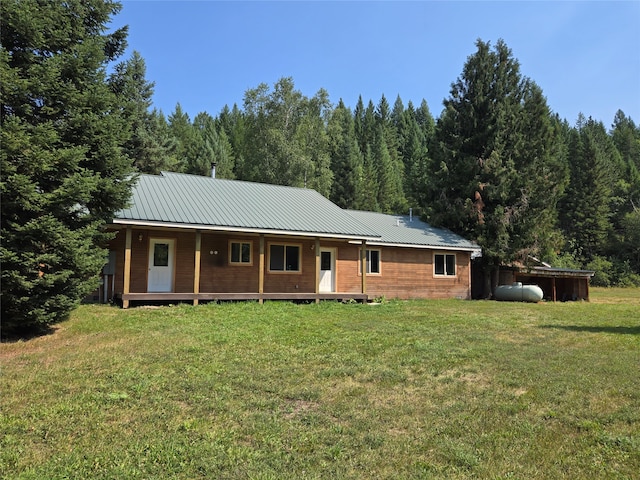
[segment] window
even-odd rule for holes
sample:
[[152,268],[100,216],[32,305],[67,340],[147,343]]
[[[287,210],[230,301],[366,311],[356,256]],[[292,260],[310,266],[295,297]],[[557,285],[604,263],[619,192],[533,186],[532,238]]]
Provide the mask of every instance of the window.
[[229,252],[229,263],[235,265],[252,265],[252,242],[230,241]]
[[300,260],[301,248],[299,245],[283,244],[270,244],[269,249],[269,270],[277,272],[279,271],[296,272],[300,272]]
[[[366,249],[366,274],[381,274],[381,249]],[[361,270],[360,265],[362,263],[358,262],[359,268],[359,274]]]
[[166,243],[154,243],[153,262],[153,266],[169,266],[169,245]]
[[456,276],[456,258],[454,254],[434,254],[434,274],[437,276]]

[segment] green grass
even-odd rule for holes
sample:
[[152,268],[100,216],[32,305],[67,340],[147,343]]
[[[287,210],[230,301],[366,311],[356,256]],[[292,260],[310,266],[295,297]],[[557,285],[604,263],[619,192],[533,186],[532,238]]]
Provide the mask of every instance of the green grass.
[[592,290],[592,303],[529,304],[457,301],[388,302],[381,305],[256,303],[121,309],[105,306],[82,306],[50,336],[0,345],[0,478],[40,479],[83,478],[269,479],[362,478],[620,479],[637,478],[640,471],[640,290]]

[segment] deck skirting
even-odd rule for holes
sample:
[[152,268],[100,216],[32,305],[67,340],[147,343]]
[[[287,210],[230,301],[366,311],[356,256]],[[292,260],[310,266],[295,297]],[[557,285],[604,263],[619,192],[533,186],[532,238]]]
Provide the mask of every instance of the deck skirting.
[[127,305],[131,302],[149,302],[153,301],[174,302],[182,302],[187,301],[195,303],[201,301],[257,301],[261,302],[265,300],[300,301],[343,300],[353,300],[364,303],[369,300],[367,294],[356,293],[261,293],[175,293],[138,293],[116,294],[116,299],[123,302],[123,305]]

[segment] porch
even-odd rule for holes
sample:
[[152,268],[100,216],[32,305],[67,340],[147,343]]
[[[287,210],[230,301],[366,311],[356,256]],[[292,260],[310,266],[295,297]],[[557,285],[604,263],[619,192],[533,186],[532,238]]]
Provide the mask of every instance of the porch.
[[326,300],[341,301],[347,301],[352,300],[363,303],[368,302],[368,295],[359,293],[272,293],[175,293],[138,293],[116,294],[115,299],[121,302],[125,302],[129,305],[133,302],[192,302],[196,304],[201,301],[257,301],[261,303],[269,300],[292,301],[313,301],[318,302]]
[[[202,301],[262,301],[276,300],[318,302],[328,300],[367,302],[369,297],[366,291],[366,275],[355,276],[356,269],[366,270],[366,240],[359,245],[348,244],[350,238],[343,239],[312,237],[305,235],[291,236],[163,228],[143,229],[127,226],[121,230],[125,235],[111,243],[115,253],[113,263],[115,278],[111,283],[112,298],[127,309],[131,303],[138,304],[149,302],[190,302],[196,305]],[[339,285],[337,279],[337,251],[347,247],[354,258],[350,260],[357,285],[352,281],[345,283],[347,279]],[[283,262],[285,258],[274,258],[279,246],[280,254],[294,252],[292,267],[278,269],[277,261]],[[167,270],[166,283],[161,286],[151,273],[158,265]]]

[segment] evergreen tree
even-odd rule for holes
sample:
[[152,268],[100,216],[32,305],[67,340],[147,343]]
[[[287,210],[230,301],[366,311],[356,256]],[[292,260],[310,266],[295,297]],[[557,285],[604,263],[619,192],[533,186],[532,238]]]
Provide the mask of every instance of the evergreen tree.
[[193,136],[191,144],[186,153],[186,165],[185,172],[187,173],[205,176],[210,176],[212,164],[216,164],[216,178],[234,179],[234,159],[232,149],[226,133],[210,115],[205,112],[201,112],[194,118],[193,125]]
[[401,172],[403,171],[396,166],[389,151],[386,140],[386,136],[384,126],[380,125],[371,150],[372,160],[376,166],[377,176],[377,203],[379,210],[384,213],[403,213],[406,209],[406,200],[404,196]]
[[[467,59],[462,74],[452,86],[449,98],[444,101],[445,109],[436,126],[437,152],[437,163],[429,184],[429,217],[436,224],[446,226],[467,238],[475,240],[483,249],[482,266],[485,273],[485,292],[492,292],[491,288],[497,284],[497,269],[499,265],[517,260],[526,261],[526,254],[536,254],[546,250],[544,229],[549,225],[546,219],[540,227],[533,219],[553,215],[544,210],[555,207],[554,197],[563,189],[557,188],[550,191],[547,203],[538,200],[537,175],[526,175],[534,162],[537,168],[551,169],[559,160],[553,156],[561,151],[556,145],[557,139],[549,130],[549,110],[536,84],[520,75],[519,65],[504,42],[500,40],[492,51],[489,44],[478,40],[476,53]],[[529,121],[525,117],[534,110],[537,117]],[[549,184],[554,185],[554,179],[550,179]]]
[[355,208],[360,191],[363,173],[363,157],[359,149],[355,135],[354,118],[341,99],[333,112],[328,124],[329,148],[331,163],[331,169],[334,175],[330,197],[333,202],[343,208]]
[[612,215],[613,189],[619,175],[618,167],[620,162],[618,154],[602,123],[580,115],[575,128],[571,134],[569,148],[570,181],[562,206],[562,224],[565,234],[573,246],[574,254],[583,266],[592,261],[595,257],[605,255],[609,236],[614,232],[611,220]]
[[514,196],[515,201],[512,206],[512,224],[510,248],[517,258],[526,263],[529,256],[538,256],[542,258],[551,258],[562,247],[561,235],[558,225],[558,206],[569,181],[567,154],[563,140],[561,124],[552,116],[541,89],[533,83],[526,84],[522,105],[521,122],[522,150],[516,153],[515,161],[516,175],[510,187],[519,191],[519,198]]
[[235,178],[235,159],[232,146],[224,130],[220,130],[217,135],[213,144],[213,155],[216,163],[217,172],[216,174],[218,178],[233,179]]
[[10,0],[1,3],[0,55],[2,146],[0,159],[2,174],[0,185],[2,197],[1,229],[2,291],[1,313],[4,332],[45,326],[64,318],[79,301],[98,286],[100,271],[105,262],[106,253],[103,247],[108,237],[101,228],[128,201],[133,180],[131,163],[120,147],[129,140],[130,128],[122,113],[128,102],[107,82],[106,67],[121,55],[125,47],[126,27],[105,35],[112,16],[120,10],[120,5],[111,1],[95,0],[60,2],[18,1]]
[[623,171],[622,179],[625,184],[620,187],[620,194],[623,195],[621,207],[621,211],[624,215],[640,207],[640,126],[636,126],[632,119],[619,110],[615,116],[611,134],[614,143],[620,156],[621,166]]
[[162,171],[178,171],[181,167],[176,156],[178,146],[178,142],[171,132],[167,120],[162,112],[154,108],[145,119],[147,125],[141,130],[148,137],[142,137],[144,142],[144,148],[137,154],[140,155],[133,160],[138,170],[143,173],[154,174],[158,174]]
[[[399,153],[398,129],[392,120],[392,112],[386,98],[383,94],[376,110],[376,136],[374,145],[378,154],[377,158],[382,162],[378,169],[380,174],[379,181],[381,198],[379,200],[383,212],[390,213],[405,213],[408,208],[404,192],[404,163]],[[402,106],[402,100],[398,97],[394,107],[398,108]]]
[[145,173],[157,173],[162,170],[170,170],[175,167],[175,158],[171,156],[172,143],[162,137],[163,133],[159,112],[149,112],[152,102],[154,83],[146,80],[146,66],[144,60],[138,52],[134,51],[131,58],[117,65],[114,72],[111,76],[109,82],[115,92],[126,101],[122,114],[131,128],[131,136],[124,146],[124,151],[133,162],[138,171]]
[[207,112],[201,112],[196,115],[191,126],[192,130],[191,141],[186,150],[185,155],[185,163],[184,172],[190,174],[205,176],[211,176],[211,165],[215,162],[213,145],[217,140],[217,135],[213,118]]
[[[416,215],[420,215],[420,206],[427,204],[426,187],[429,176],[429,171],[431,167],[429,159],[429,139],[425,133],[425,129],[418,123],[418,113],[414,109],[413,105],[410,101],[406,109],[399,114],[397,122],[400,155],[404,163],[405,177],[404,191],[409,203],[415,210]],[[431,126],[430,135],[433,135],[434,122],[431,117]]]
[[248,175],[245,171],[246,131],[245,120],[243,112],[234,104],[232,110],[225,106],[217,119],[221,130],[224,134],[222,142],[228,141],[230,149],[227,155],[233,160],[233,169],[232,176],[228,178],[248,179]]
[[356,209],[360,210],[377,212],[381,210],[378,201],[379,196],[378,171],[372,150],[368,145],[364,154],[363,174],[361,180],[362,188],[357,199]]
[[[610,246],[616,257],[623,263],[628,263],[629,267],[636,275],[640,275],[640,127],[635,125],[632,119],[626,116],[623,111],[618,111],[615,116],[611,134],[614,143],[620,155],[624,171],[623,178],[617,183],[619,199],[615,220],[615,227],[617,231],[617,241]],[[640,283],[636,281],[630,283]]]
[[188,114],[182,110],[181,106],[178,102],[173,113],[169,115],[168,119],[169,131],[172,137],[175,146],[173,154],[176,160],[176,171],[185,172],[190,169],[188,157],[195,154],[199,146],[197,144],[196,131],[193,127]]
[[365,112],[364,102],[363,101],[362,96],[359,96],[356,106],[353,113],[354,123],[354,133],[360,150],[363,155],[365,154],[366,145],[365,128],[364,124]]

